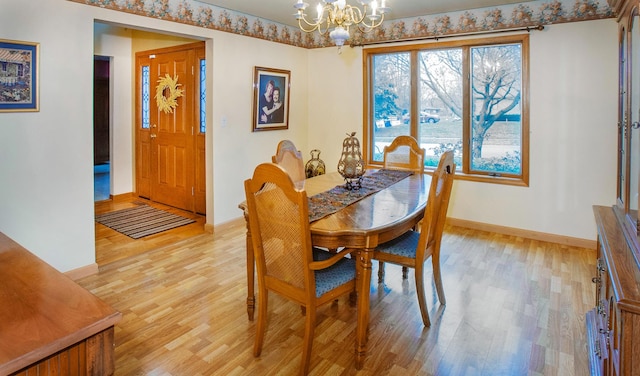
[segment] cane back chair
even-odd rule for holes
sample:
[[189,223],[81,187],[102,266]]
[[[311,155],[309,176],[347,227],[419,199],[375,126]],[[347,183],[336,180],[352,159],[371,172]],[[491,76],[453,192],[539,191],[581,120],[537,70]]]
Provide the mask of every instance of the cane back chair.
[[289,174],[296,185],[297,188],[303,188],[306,175],[303,158],[301,152],[296,147],[292,141],[288,140],[283,140],[278,143],[277,147],[276,154],[272,156],[272,162],[282,166]]
[[[414,269],[415,274],[416,292],[423,322],[426,327],[430,326],[430,321],[427,309],[424,286],[424,263],[431,256],[435,283],[439,302],[445,306],[446,302],[442,281],[440,266],[440,251],[442,234],[446,218],[456,166],[453,160],[453,151],[447,151],[441,157],[438,166],[433,175],[430,187],[429,194],[424,216],[421,222],[419,232],[411,230],[397,238],[379,245],[374,251],[373,258],[382,262],[395,264]],[[383,282],[384,274],[383,267],[379,272],[379,282]]]
[[352,303],[355,296],[356,276],[355,259],[344,257],[350,252],[345,250],[334,254],[312,247],[308,210],[308,203],[306,191],[295,188],[293,181],[284,169],[277,164],[265,163],[256,167],[252,178],[245,181],[245,189],[250,229],[252,236],[258,280],[258,316],[254,349],[254,356],[260,356],[267,322],[268,291],[272,291],[301,305],[306,315],[302,357],[301,374],[308,373],[316,321],[316,310],[318,306],[332,301],[341,295],[352,293]]

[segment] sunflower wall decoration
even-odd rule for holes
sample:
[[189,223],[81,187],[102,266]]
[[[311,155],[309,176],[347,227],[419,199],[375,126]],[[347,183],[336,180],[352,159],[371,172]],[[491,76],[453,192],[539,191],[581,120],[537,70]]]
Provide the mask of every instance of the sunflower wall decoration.
[[[181,84],[177,84],[178,78],[177,74],[173,79],[166,73],[165,77],[161,77],[157,82],[156,92],[155,96],[158,108],[165,113],[173,113],[173,111],[177,106],[177,98],[183,96],[183,90],[178,88]],[[164,95],[166,90],[168,95]]]

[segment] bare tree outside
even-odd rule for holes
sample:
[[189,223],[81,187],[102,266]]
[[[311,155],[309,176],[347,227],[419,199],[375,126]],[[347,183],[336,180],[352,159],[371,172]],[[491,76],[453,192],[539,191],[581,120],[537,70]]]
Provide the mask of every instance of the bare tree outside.
[[471,49],[472,105],[472,159],[482,158],[483,144],[488,131],[495,123],[499,119],[505,118],[506,114],[517,108],[517,116],[521,113],[519,108],[521,97],[521,72],[522,62],[520,45],[506,45],[502,46],[476,47]]
[[[469,153],[468,171],[481,174],[517,176],[522,173],[522,110],[523,66],[522,43],[441,47],[377,54],[373,56],[373,85],[374,149],[373,160],[380,160],[379,150],[397,135],[406,134],[414,136],[427,151],[426,166],[436,166],[439,155],[448,150],[455,150],[457,164],[463,162],[463,153]],[[413,73],[417,76],[417,90],[413,91],[411,87]],[[462,126],[469,126],[467,132]]]
[[[410,77],[410,53],[394,53],[391,54],[378,55],[374,61],[375,71],[374,81],[375,107],[374,113],[377,119],[395,117],[400,116],[404,110],[410,107],[411,96]],[[393,99],[393,104],[388,103],[390,99]]]
[[422,103],[427,103],[430,97],[436,96],[448,110],[459,118],[463,118],[463,105],[462,101],[463,97],[462,76],[463,65],[462,60],[462,51],[459,47],[454,49],[432,50],[424,51],[419,54],[421,94]]
[[[471,95],[472,115],[470,120],[472,125],[471,151],[473,161],[483,157],[483,144],[490,128],[499,120],[507,119],[506,115],[515,109],[519,109],[521,94],[521,70],[522,62],[520,45],[505,45],[501,46],[477,47],[471,48]],[[459,117],[463,118],[462,97],[462,78],[463,72],[462,49],[432,50],[420,53],[420,83],[430,90],[423,90],[433,93],[449,111]],[[511,119],[519,119],[520,110]]]

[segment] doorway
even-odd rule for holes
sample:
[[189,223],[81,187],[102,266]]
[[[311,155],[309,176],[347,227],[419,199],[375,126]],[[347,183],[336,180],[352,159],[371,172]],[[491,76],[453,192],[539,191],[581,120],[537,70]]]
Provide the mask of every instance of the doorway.
[[206,97],[204,89],[205,45],[203,41],[179,46],[136,52],[136,123],[135,158],[137,195],[150,200],[199,214],[206,214],[205,149],[205,121],[201,108],[205,106]]
[[96,55],[94,58],[94,94],[93,98],[94,102],[93,136],[94,158],[94,201],[101,201],[110,199],[110,184],[111,178],[110,159],[110,58],[106,56],[100,56]]

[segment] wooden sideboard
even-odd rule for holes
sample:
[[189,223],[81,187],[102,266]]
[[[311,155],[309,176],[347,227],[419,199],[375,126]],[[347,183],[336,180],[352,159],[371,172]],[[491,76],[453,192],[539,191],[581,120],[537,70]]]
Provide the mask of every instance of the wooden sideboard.
[[594,211],[598,234],[597,265],[593,280],[596,285],[594,309],[586,314],[587,337],[592,375],[640,375],[640,141],[640,59],[640,0],[607,0],[615,13],[618,25],[618,117],[603,125],[617,132],[617,148],[615,152],[617,161],[616,202],[612,207],[594,206]]
[[114,325],[122,318],[120,313],[5,235],[0,232],[0,375],[112,375],[114,371]]
[[594,211],[598,234],[598,244],[596,269],[593,281],[596,285],[595,307],[586,316],[587,337],[592,375],[640,375],[640,279],[639,256],[635,247],[631,247],[619,221],[624,219],[616,213],[613,207],[594,206]]

